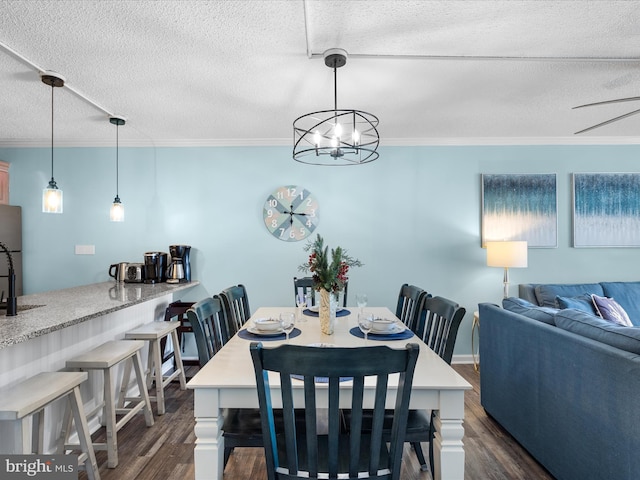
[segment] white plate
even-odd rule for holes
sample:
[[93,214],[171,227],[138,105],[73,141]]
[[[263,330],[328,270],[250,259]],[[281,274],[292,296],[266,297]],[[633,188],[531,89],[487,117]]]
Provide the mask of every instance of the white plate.
[[284,332],[281,328],[277,330],[268,331],[262,330],[260,330],[254,327],[247,327],[247,329],[246,330],[255,335],[262,336],[274,336],[283,334]]
[[401,333],[405,331],[406,330],[406,326],[404,324],[400,323],[395,323],[391,329],[386,331],[377,331],[371,330],[368,335],[392,335]]
[[[307,308],[312,312],[317,313],[319,313],[319,305],[315,305]],[[344,308],[342,307],[337,307],[336,313],[342,310]]]

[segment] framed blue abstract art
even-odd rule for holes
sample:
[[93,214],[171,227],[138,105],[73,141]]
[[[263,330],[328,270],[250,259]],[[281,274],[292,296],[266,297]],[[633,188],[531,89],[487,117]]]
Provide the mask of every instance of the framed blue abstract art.
[[519,240],[527,240],[528,247],[549,248],[557,248],[557,197],[556,174],[482,174],[482,211],[481,242],[483,248],[486,241]]
[[573,247],[640,247],[640,173],[573,173]]

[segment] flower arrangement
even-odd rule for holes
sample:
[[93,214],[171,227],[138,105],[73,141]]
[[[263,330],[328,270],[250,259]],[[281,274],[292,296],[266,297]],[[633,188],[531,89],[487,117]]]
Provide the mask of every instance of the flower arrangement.
[[331,250],[331,258],[329,258],[329,247],[324,245],[324,239],[318,234],[316,239],[307,243],[304,248],[305,251],[310,251],[308,262],[298,267],[299,271],[311,273],[314,281],[314,288],[319,291],[323,289],[329,292],[335,293],[343,290],[348,278],[348,272],[351,267],[359,267],[363,265],[360,261],[349,256],[346,251],[339,246]]

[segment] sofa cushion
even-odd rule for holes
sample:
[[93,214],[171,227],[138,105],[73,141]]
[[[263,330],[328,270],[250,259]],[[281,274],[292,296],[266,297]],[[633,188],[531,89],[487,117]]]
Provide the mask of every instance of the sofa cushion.
[[557,308],[541,307],[518,297],[511,297],[503,299],[502,304],[504,309],[512,312],[521,314],[528,317],[551,325],[555,325],[554,321],[554,317],[558,310]]
[[591,296],[586,294],[575,297],[570,297],[556,296],[556,300],[557,306],[560,309],[572,308],[584,311],[591,314],[595,315],[596,312]]
[[597,313],[601,318],[626,327],[631,327],[633,325],[624,309],[613,298],[603,297],[593,294],[591,297]]
[[558,312],[555,318],[555,322],[557,327],[632,353],[640,354],[640,328],[634,327],[624,327],[614,323],[597,317],[584,312],[572,309],[566,309]]
[[640,282],[603,282],[601,283],[605,297],[614,298],[622,307],[627,313],[632,323],[636,326],[640,326]]
[[597,283],[592,283],[590,284],[540,284],[535,287],[535,293],[539,305],[549,307],[556,307],[556,296],[569,297],[576,297],[585,294],[596,294],[604,297],[603,287]]

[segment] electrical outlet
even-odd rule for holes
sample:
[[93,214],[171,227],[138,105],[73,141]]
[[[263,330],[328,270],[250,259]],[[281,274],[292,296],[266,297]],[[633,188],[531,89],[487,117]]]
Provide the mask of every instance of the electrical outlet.
[[93,245],[76,245],[75,248],[75,254],[78,255],[94,255],[95,253],[95,246]]

